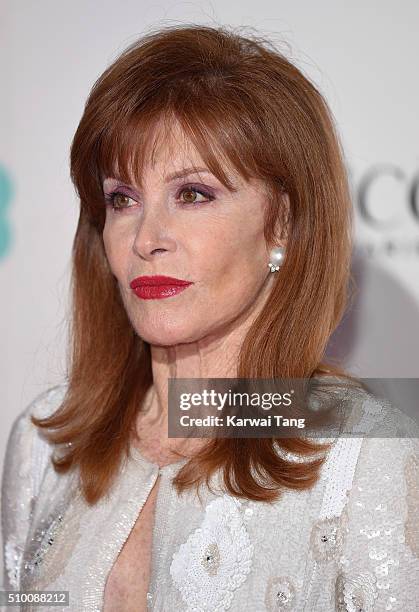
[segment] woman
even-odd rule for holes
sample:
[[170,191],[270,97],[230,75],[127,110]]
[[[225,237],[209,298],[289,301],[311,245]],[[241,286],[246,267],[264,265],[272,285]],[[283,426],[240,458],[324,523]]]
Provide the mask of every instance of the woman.
[[[16,420],[8,444],[3,477],[3,531],[7,589],[69,591],[70,610],[244,611],[414,610],[419,594],[419,541],[416,517],[418,489],[418,445],[400,420],[400,439],[373,437],[381,419],[401,419],[401,413],[373,398],[340,369],[322,362],[328,339],[340,321],[347,302],[351,247],[351,204],[343,156],[330,110],[312,83],[277,50],[263,38],[241,36],[228,29],[190,25],[153,31],[130,46],[95,82],[71,146],[71,175],[82,204],[73,250],[73,289],[72,348],[67,381],[41,394]],[[340,379],[349,383],[351,405],[361,418],[373,414],[368,436],[339,438],[327,445],[295,438],[189,439],[168,438],[168,379],[273,378]]]

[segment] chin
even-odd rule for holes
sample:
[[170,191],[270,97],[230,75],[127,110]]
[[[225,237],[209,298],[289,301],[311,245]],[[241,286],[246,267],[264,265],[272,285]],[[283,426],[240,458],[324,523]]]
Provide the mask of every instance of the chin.
[[142,339],[151,345],[158,346],[174,346],[180,344],[188,343],[196,341],[202,337],[202,333],[197,330],[187,329],[174,326],[176,325],[167,326],[161,324],[157,326],[135,326],[137,333]]

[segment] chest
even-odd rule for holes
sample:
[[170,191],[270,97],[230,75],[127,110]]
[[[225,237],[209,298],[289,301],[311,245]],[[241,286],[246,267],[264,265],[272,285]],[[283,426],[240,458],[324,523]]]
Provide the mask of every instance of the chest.
[[[312,520],[318,513],[318,500],[306,494],[284,496],[280,505],[248,504],[224,494],[209,495],[204,488],[200,501],[195,495],[177,496],[172,488],[169,469],[158,477],[155,470],[143,471],[133,462],[128,465],[110,503],[90,509],[81,503],[80,512],[69,512],[64,525],[66,529],[58,533],[44,560],[60,574],[52,584],[54,589],[71,590],[74,609],[107,612],[146,612],[149,591],[153,593],[153,610],[184,610],[187,599],[191,607],[205,600],[214,603],[213,610],[226,596],[234,598],[232,609],[262,610],[265,596],[270,597],[270,578],[289,576],[295,589],[304,591],[305,564]],[[73,515],[80,518],[80,530],[74,529]],[[68,551],[68,546],[73,546],[74,539],[68,535],[79,535],[72,553]],[[240,591],[236,592],[239,576],[243,583]],[[324,532],[316,528],[315,533],[322,539]],[[308,501],[313,502],[313,512],[308,511]],[[49,569],[44,567],[44,573],[50,577]],[[216,481],[214,487],[216,491],[220,483]]]
[[160,478],[158,478],[139,514],[134,525],[119,554],[108,576],[105,587],[103,612],[113,612],[117,610],[121,612],[147,612],[147,593],[150,579],[152,543],[155,509],[158,488]]

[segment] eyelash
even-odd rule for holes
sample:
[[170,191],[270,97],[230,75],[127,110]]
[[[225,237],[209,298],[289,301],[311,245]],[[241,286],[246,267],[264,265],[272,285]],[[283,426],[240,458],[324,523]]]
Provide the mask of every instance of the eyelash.
[[[115,206],[114,199],[116,196],[120,195],[127,198],[135,199],[123,192],[117,189],[105,195],[106,204],[111,206],[112,210],[117,213],[121,212],[126,209],[133,207],[131,206]],[[201,195],[205,197],[209,201],[213,201],[216,197],[202,188],[195,187],[194,185],[185,185],[178,191],[177,198],[185,191],[191,191]],[[189,206],[196,207],[204,204],[207,202],[180,202],[185,206]]]

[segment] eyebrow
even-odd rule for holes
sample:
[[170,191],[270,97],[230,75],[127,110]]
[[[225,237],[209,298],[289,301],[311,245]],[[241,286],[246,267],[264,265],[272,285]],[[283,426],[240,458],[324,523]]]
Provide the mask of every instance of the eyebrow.
[[[201,173],[212,174],[208,168],[202,167],[188,167],[174,172],[170,174],[165,177],[165,182],[168,183],[174,180],[178,179],[194,174]],[[232,186],[232,191],[237,191],[237,187],[229,176]],[[102,185],[106,179],[111,177],[107,177],[103,180]]]
[[[165,182],[168,183],[174,180],[188,176],[193,174],[202,173],[212,174],[208,168],[202,167],[188,167],[190,168],[185,168],[170,174],[165,177]],[[230,191],[235,192],[239,189],[237,185],[230,175],[228,179],[231,185]]]
[[[172,181],[192,174],[203,173],[207,173],[212,174],[207,168],[201,167],[188,167],[190,168],[185,168],[170,174],[165,177],[165,182],[167,183]],[[105,177],[102,181],[103,184],[107,179],[112,177]]]
[[202,173],[211,173],[207,168],[201,167],[188,167],[190,168],[185,168],[170,174],[165,177],[165,182],[169,182],[176,179],[182,178],[189,175],[193,174]]

